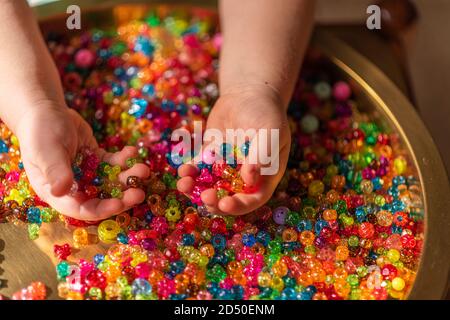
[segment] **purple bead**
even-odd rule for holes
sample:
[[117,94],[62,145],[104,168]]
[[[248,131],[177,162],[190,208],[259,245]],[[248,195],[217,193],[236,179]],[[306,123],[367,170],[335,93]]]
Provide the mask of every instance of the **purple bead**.
[[196,115],[200,115],[201,113],[201,107],[199,105],[195,104],[191,106],[191,108],[192,112]]
[[273,212],[273,219],[275,222],[276,223],[280,225],[284,225],[285,224],[285,220],[287,215],[290,210],[286,207],[277,207]]
[[148,238],[141,240],[141,245],[145,250],[150,251],[155,250],[156,248],[156,244],[154,240]]

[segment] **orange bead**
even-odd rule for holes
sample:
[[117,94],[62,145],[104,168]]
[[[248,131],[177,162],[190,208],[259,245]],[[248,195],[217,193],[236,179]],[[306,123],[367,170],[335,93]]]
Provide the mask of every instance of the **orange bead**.
[[337,214],[336,210],[332,209],[328,209],[323,211],[323,219],[327,221],[337,220]]
[[313,244],[315,237],[314,233],[310,231],[302,231],[300,234],[300,243],[306,246]]
[[342,261],[346,261],[349,256],[349,251],[347,246],[346,246],[341,245],[336,248],[336,259]]

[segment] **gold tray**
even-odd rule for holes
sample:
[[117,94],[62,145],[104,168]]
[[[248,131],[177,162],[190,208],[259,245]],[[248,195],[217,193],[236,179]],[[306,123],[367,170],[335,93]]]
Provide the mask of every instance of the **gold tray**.
[[[316,48],[332,62],[343,78],[349,81],[358,94],[358,101],[364,111],[377,118],[385,130],[398,132],[409,155],[410,160],[416,167],[423,192],[425,211],[425,237],[424,248],[414,284],[408,295],[408,299],[442,299],[447,291],[450,262],[450,215],[446,214],[450,207],[450,188],[447,175],[437,149],[427,130],[411,104],[390,79],[364,57],[341,41],[317,27],[312,40],[312,47]],[[71,233],[63,227],[61,223],[46,224],[42,229],[40,238],[34,242],[28,239],[24,229],[8,224],[0,224],[0,279],[6,280],[6,285],[0,289],[0,293],[9,296],[32,281],[42,280],[49,288],[49,299],[57,299],[56,285],[55,260],[52,252],[54,243],[71,242]],[[104,1],[68,0],[35,7],[43,31],[53,30],[71,32],[65,28],[66,11],[67,5],[78,4],[82,9],[82,28],[106,26],[140,17],[151,7],[162,2],[155,1],[131,1],[110,0]],[[212,18],[217,19],[215,13],[216,1],[205,1],[197,0],[187,1],[165,0],[163,6],[171,5],[195,7],[202,11],[209,10]],[[75,261],[80,258],[91,259],[95,253],[104,252],[107,245],[96,244],[73,254],[70,258]],[[148,5],[135,4],[144,2]]]

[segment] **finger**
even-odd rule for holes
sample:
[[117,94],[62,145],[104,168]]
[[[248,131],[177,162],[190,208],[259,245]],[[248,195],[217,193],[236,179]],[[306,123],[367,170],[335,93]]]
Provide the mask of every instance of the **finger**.
[[79,207],[79,215],[82,220],[86,220],[95,221],[106,219],[110,217],[123,211],[125,207],[123,201],[119,199],[107,199],[103,200],[97,198],[91,199],[83,203]]
[[136,188],[131,188],[125,191],[124,190],[122,201],[124,205],[124,210],[127,210],[141,203],[145,200],[145,193],[142,189]]
[[217,207],[219,201],[216,190],[212,188],[206,190],[201,193],[201,199],[206,206],[214,208],[218,208]]
[[185,176],[187,177],[180,178],[177,182],[177,188],[180,192],[184,193],[189,196],[192,192],[195,184],[195,180],[191,177],[189,176]]
[[178,169],[178,175],[181,177],[185,177],[189,176],[196,177],[199,173],[199,171],[197,167],[191,164],[183,164],[185,165],[181,165]]
[[240,173],[243,180],[246,185],[251,186],[257,186],[261,177],[260,174],[260,166],[256,164],[254,164],[244,163],[241,168]]
[[272,194],[275,189],[277,182],[277,178],[273,176],[266,176],[261,178],[261,185],[257,192],[249,194],[241,193],[234,194],[233,196],[228,196],[223,198],[219,201],[218,206],[219,210],[228,215],[241,215],[246,214],[256,209],[265,203],[269,200]]
[[127,159],[136,157],[138,155],[138,151],[136,147],[130,146],[125,146],[121,151],[113,153],[105,153],[103,157],[103,161],[107,162],[110,164],[114,165],[118,165],[122,167],[122,169],[126,169],[127,168],[126,161]]
[[135,176],[141,179],[145,179],[149,177],[150,175],[150,168],[146,165],[141,163],[137,163],[131,168],[127,170],[121,172],[118,176],[119,180],[122,184],[126,185],[127,178],[130,176]]

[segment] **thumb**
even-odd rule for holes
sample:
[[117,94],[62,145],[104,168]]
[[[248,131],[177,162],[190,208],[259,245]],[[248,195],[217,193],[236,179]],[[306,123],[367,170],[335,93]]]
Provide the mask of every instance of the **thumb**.
[[71,162],[67,151],[61,144],[53,145],[46,144],[42,151],[41,149],[43,157],[36,159],[36,164],[43,176],[46,184],[50,186],[50,190],[53,196],[62,196],[68,194],[73,183],[73,174],[71,168]]

